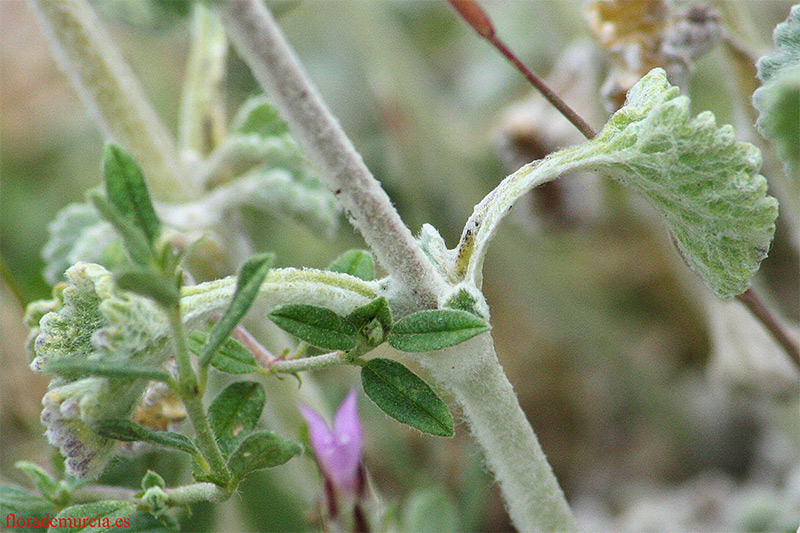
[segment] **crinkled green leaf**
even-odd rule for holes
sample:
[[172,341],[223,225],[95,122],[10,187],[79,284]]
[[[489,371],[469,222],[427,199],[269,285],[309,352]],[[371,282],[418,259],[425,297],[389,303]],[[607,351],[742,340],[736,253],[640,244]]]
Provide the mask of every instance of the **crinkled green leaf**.
[[52,286],[63,280],[65,271],[72,265],[78,262],[88,262],[101,264],[110,269],[129,264],[121,239],[111,224],[103,220],[95,209],[86,203],[73,203],[62,209],[48,226],[48,240],[42,249],[42,257],[45,263],[44,277]]
[[160,231],[160,222],[155,213],[141,168],[121,146],[109,142],[105,147],[104,158],[104,170],[106,191],[110,202],[118,212],[131,221],[144,233],[152,247]]
[[347,351],[353,348],[358,344],[357,331],[355,326],[345,318],[326,308],[302,304],[289,304],[274,308],[269,314],[270,319],[281,328],[309,344],[323,349]]
[[104,531],[115,529],[125,530],[126,523],[125,518],[133,515],[136,511],[136,505],[130,502],[116,501],[100,501],[86,504],[72,506],[63,510],[54,517],[50,527],[48,533],[64,532],[75,533],[83,532]]
[[[219,370],[225,372],[232,374],[244,374],[258,372],[260,369],[253,356],[242,344],[232,338],[228,338],[217,350],[216,355],[211,359],[210,364]],[[187,339],[189,348],[192,352],[199,354],[208,337],[206,333],[195,331],[190,334]]]
[[180,524],[175,518],[168,514],[163,514],[157,517],[149,512],[137,512],[125,517],[128,521],[124,529],[125,533],[167,533],[180,531]]
[[199,363],[203,366],[208,364],[220,346],[229,336],[233,330],[246,314],[258,294],[259,289],[275,259],[274,254],[267,253],[256,255],[247,260],[239,270],[236,288],[230,304],[220,320],[215,324],[210,333],[206,344],[203,348]]
[[336,258],[327,268],[327,270],[352,275],[366,281],[370,281],[374,279],[374,261],[371,254],[364,250],[354,249],[345,252]]
[[380,358],[370,359],[362,368],[361,375],[363,388],[368,397],[385,413],[399,421],[423,432],[439,436],[450,436],[454,434],[453,421],[447,407],[430,386],[403,365],[392,360]]
[[115,442],[96,434],[91,427],[100,419],[112,417],[126,418],[131,415],[149,382],[148,378],[142,378],[76,374],[71,363],[96,362],[102,365],[129,365],[133,368],[156,368],[161,366],[171,354],[168,323],[160,309],[151,300],[117,289],[110,272],[98,265],[79,263],[66,271],[68,283],[56,286],[53,301],[33,303],[28,309],[26,320],[31,329],[32,370],[42,373],[50,365],[65,365],[64,375],[55,373],[43,402],[44,408],[41,419],[46,426],[48,440],[61,449],[68,473],[82,479],[98,475],[110,457]]
[[266,394],[263,387],[259,383],[247,381],[240,381],[230,385],[215,398],[208,410],[211,425],[224,453],[230,453],[236,444],[253,431],[260,417],[266,402]]
[[231,471],[236,479],[240,479],[252,471],[281,465],[302,452],[304,448],[299,443],[286,440],[271,431],[261,431],[251,434],[243,440],[231,455],[228,464]]
[[480,286],[480,273],[487,243],[514,202],[533,187],[574,171],[595,170],[614,178],[647,199],[664,219],[687,263],[720,298],[727,298],[746,291],[750,278],[767,255],[775,229],[778,202],[766,194],[767,182],[758,172],[762,156],[754,145],[737,141],[731,126],[717,127],[713,114],[706,112],[690,117],[688,98],[680,96],[679,88],[670,86],[662,69],[653,69],[629,91],[626,104],[613,115],[600,134],[590,142],[552,154],[543,160],[525,166],[507,178],[479,204],[465,227],[455,258],[455,272],[458,277]]
[[42,496],[35,495],[14,485],[2,484],[0,487],[0,518],[5,519],[9,514],[13,514],[20,518],[25,517],[43,517],[45,514],[54,512],[55,508],[55,504]]
[[481,318],[472,313],[458,309],[440,309],[419,311],[403,318],[395,323],[388,339],[389,344],[396,349],[408,352],[423,352],[439,350],[451,346],[456,345],[490,329],[489,325]]
[[100,435],[106,438],[127,442],[141,441],[175,449],[192,454],[197,453],[197,448],[189,438],[182,434],[169,431],[154,431],[131,420],[120,418],[107,418],[99,421],[93,425],[93,429]]
[[758,63],[758,75],[763,85],[753,94],[753,102],[760,115],[756,124],[761,134],[772,142],[786,165],[787,174],[791,177],[792,196],[795,200],[800,198],[800,5],[794,5],[786,21],[777,26],[774,33],[776,49],[773,53],[761,58]]

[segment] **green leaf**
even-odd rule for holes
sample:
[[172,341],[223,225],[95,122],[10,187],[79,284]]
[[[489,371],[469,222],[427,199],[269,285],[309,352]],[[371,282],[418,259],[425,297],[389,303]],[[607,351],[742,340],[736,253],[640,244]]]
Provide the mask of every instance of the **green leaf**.
[[385,297],[380,297],[367,304],[356,309],[345,317],[353,324],[361,335],[365,338],[370,346],[376,346],[382,343],[386,338],[392,327],[392,314]]
[[150,488],[157,487],[163,489],[167,486],[163,478],[157,473],[149,469],[143,478],[140,485],[143,488],[141,489],[146,491]]
[[345,318],[328,309],[304,304],[291,304],[276,307],[267,316],[281,328],[309,344],[323,349],[347,351],[355,347],[358,343],[357,336],[358,332],[353,324]]
[[110,202],[122,215],[133,222],[138,228],[142,230],[151,246],[158,236],[160,229],[160,222],[155,213],[141,169],[127,152],[120,146],[109,142],[105,147],[104,158],[104,170],[106,190]]
[[127,531],[125,519],[136,512],[136,505],[130,502],[116,501],[101,501],[85,504],[72,506],[63,510],[53,518],[48,532],[67,532],[72,533],[98,531],[106,531],[118,528]]
[[440,309],[420,311],[407,316],[395,323],[388,341],[391,346],[399,350],[410,352],[420,352],[433,351],[458,344],[490,329],[489,325],[481,318],[469,312],[456,309]]
[[93,375],[109,377],[156,380],[168,383],[174,381],[169,373],[157,367],[136,365],[129,362],[110,362],[98,360],[68,360],[52,360],[42,365],[42,371],[48,373],[72,379],[88,375]]
[[775,229],[778,202],[766,194],[767,182],[758,172],[762,155],[754,145],[737,141],[731,126],[717,127],[713,114],[707,111],[691,118],[688,98],[680,96],[680,88],[669,86],[664,70],[656,68],[646,75],[629,91],[625,105],[613,115],[600,134],[587,143],[557,152],[540,161],[525,166],[507,178],[478,205],[465,227],[455,258],[455,273],[459,279],[480,285],[480,273],[487,243],[514,202],[533,187],[568,173],[584,170],[598,171],[608,175],[647,199],[664,219],[686,262],[721,299],[729,298],[746,290],[749,285],[748,278],[757,271],[761,261],[766,257]]
[[241,381],[232,384],[222,391],[214,400],[208,410],[211,425],[224,453],[230,453],[236,444],[253,431],[262,413],[266,400],[266,394],[263,388],[258,382]]
[[125,517],[128,521],[123,529],[126,533],[130,532],[139,533],[163,533],[176,532],[180,531],[180,525],[177,520],[168,514],[164,514],[157,517],[148,512],[136,512]]
[[0,485],[0,514],[3,519],[11,513],[20,518],[27,517],[41,517],[55,510],[55,504],[43,497],[31,493],[13,485],[5,484]]
[[[260,368],[256,362],[252,354],[240,343],[232,338],[228,338],[217,350],[216,355],[211,359],[210,364],[221,371],[232,374],[243,374],[259,372]],[[199,354],[207,340],[208,336],[205,332],[196,331],[189,334],[187,341],[190,350],[195,353]]]
[[354,249],[345,252],[335,259],[326,269],[330,271],[348,274],[357,277],[366,281],[370,281],[374,279],[374,261],[372,255],[364,250]]
[[42,495],[49,499],[53,498],[59,490],[60,486],[59,482],[54,479],[41,467],[34,463],[26,461],[18,461],[15,465],[16,468],[23,471],[36,486]]
[[109,418],[100,421],[93,425],[93,430],[103,437],[128,442],[143,441],[165,447],[173,448],[191,454],[199,453],[192,440],[182,434],[168,431],[154,431],[130,420],[121,418]]
[[115,282],[119,288],[150,298],[163,307],[168,308],[176,306],[180,298],[179,289],[175,280],[172,276],[167,276],[154,270],[139,268],[126,268],[113,273]]
[[785,164],[787,173],[790,177],[791,197],[797,200],[800,196],[800,5],[794,5],[786,21],[777,26],[774,33],[776,51],[769,55],[761,58],[758,63],[758,76],[763,85],[753,93],[753,104],[760,114],[756,125],[762,135],[771,141]]
[[151,263],[153,258],[153,254],[148,240],[145,234],[135,223],[124,216],[101,194],[96,191],[90,191],[87,196],[99,213],[102,218],[111,224],[117,232],[122,238],[125,248],[133,262],[143,265],[147,265]]
[[368,397],[385,413],[399,421],[423,432],[439,436],[452,436],[454,432],[452,418],[447,407],[429,385],[400,363],[388,359],[377,358],[369,360],[362,368],[361,375],[363,388]]
[[262,431],[248,435],[231,455],[229,462],[229,466],[235,478],[240,479],[249,473],[255,470],[278,466],[285,463],[294,456],[300,454],[304,449],[299,443],[286,440],[271,431]]
[[220,346],[228,337],[247,312],[255,299],[262,284],[275,258],[274,254],[267,253],[256,255],[247,260],[242,266],[239,271],[236,288],[230,304],[221,319],[215,324],[210,333],[206,344],[203,349],[200,359],[200,365],[207,366]]

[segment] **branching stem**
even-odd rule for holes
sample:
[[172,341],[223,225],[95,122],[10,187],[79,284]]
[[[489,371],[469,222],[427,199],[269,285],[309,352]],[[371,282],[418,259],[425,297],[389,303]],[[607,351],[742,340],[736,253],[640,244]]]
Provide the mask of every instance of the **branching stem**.
[[410,292],[408,296],[417,309],[437,307],[437,297],[444,282],[420,248],[392,205],[388,196],[367,168],[362,159],[307,77],[272,16],[259,0],[230,0],[218,4],[218,10],[232,42],[257,79],[273,100],[289,124],[293,133],[321,170],[321,179],[337,197],[345,209],[351,222],[362,234],[367,243],[401,288]]

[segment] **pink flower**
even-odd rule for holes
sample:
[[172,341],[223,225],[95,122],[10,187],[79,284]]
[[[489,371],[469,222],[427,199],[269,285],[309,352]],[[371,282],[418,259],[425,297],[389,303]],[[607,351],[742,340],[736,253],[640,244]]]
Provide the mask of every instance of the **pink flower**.
[[310,443],[324,477],[341,493],[356,494],[359,490],[361,451],[362,453],[362,430],[357,411],[357,390],[352,389],[340,406],[334,418],[332,429],[317,412],[305,406],[300,406],[301,412],[308,424]]

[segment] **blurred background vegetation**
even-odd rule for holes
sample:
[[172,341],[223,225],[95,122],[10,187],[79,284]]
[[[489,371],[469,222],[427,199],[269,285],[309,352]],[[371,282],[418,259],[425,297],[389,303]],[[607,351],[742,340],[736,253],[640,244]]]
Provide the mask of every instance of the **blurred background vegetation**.
[[[800,421],[796,388],[778,395],[761,389],[757,375],[746,388],[729,378],[738,374],[713,360],[720,355],[710,337],[707,300],[713,297],[682,264],[665,231],[649,210],[617,187],[589,176],[521,200],[491,248],[483,278],[499,356],[583,526],[590,529],[682,529],[795,530],[800,516]],[[562,119],[533,99],[523,79],[441,1],[291,1],[273,2],[289,39],[334,112],[415,233],[425,221],[436,226],[452,247],[475,203],[519,164],[580,139]],[[50,453],[37,418],[46,379],[28,371],[22,315],[26,303],[49,296],[40,253],[55,213],[100,183],[101,133],[55,63],[25,1],[0,1],[0,195],[0,242],[3,264],[0,383],[3,478],[25,483],[12,464],[20,459],[48,462]],[[463,422],[452,440],[425,437],[390,420],[364,399],[361,405],[366,431],[365,464],[383,507],[419,525],[434,516],[443,529],[499,531],[511,528],[497,491]],[[592,35],[583,0],[482,1],[504,41],[535,71],[547,76],[597,129],[608,117],[600,88],[612,64],[611,54]],[[160,11],[144,0],[111,0],[93,3],[166,125],[175,132],[189,41],[189,19]],[[314,503],[322,486],[293,491],[288,465],[248,480],[241,496],[215,509],[200,505],[186,524],[187,531],[318,529]],[[733,123],[739,137],[767,149],[754,130],[749,98],[756,84],[725,46],[718,44],[696,59],[686,88],[694,111],[712,110],[720,123]],[[243,210],[240,219],[254,251],[275,250],[279,266],[325,267],[338,253],[364,244],[344,221],[335,240],[325,240],[303,226],[254,210]],[[788,15],[791,1],[720,0],[714,3],[726,30],[757,58],[772,47],[771,30]],[[780,223],[776,241],[755,282],[789,318],[798,321],[798,256]],[[148,466],[177,482],[185,475],[169,456],[149,454],[114,462],[104,482],[135,483]],[[258,88],[245,65],[231,52],[224,89],[229,116]],[[332,409],[358,377],[350,368],[314,375]],[[294,398],[290,381],[266,385],[274,403]],[[577,81],[557,73],[570,65],[565,49],[584,60]],[[768,151],[762,173],[770,179],[782,171]],[[207,275],[229,275],[236,266],[221,264]]]

